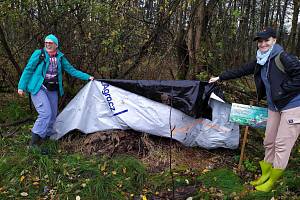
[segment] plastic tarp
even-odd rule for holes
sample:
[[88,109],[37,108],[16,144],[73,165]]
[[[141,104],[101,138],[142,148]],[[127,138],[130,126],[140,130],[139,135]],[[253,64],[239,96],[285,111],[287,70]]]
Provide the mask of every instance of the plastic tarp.
[[208,95],[209,91],[205,91],[215,87],[209,86],[207,82],[187,80],[101,80],[108,84],[125,90],[158,102],[166,104],[170,104],[172,100],[172,106],[190,116],[195,117],[200,117],[207,105]]
[[[237,148],[239,143],[239,127],[236,123],[229,122],[230,109],[231,105],[211,98],[208,103],[212,110],[212,120],[204,118],[195,118],[185,113],[191,113],[195,114],[192,103],[185,101],[189,98],[185,96],[188,92],[183,95],[184,98],[178,97],[183,94],[174,92],[174,87],[179,93],[180,89],[180,81],[168,81],[161,85],[157,83],[153,90],[160,91],[164,88],[170,87],[161,96],[160,100],[153,100],[145,97],[147,92],[145,91],[143,95],[136,94],[132,88],[130,91],[109,84],[109,81],[91,81],[85,85],[58,116],[54,126],[56,133],[50,137],[53,139],[59,139],[69,132],[76,129],[86,134],[113,129],[119,129],[123,130],[130,129],[155,135],[165,137],[170,137],[171,129],[173,138],[188,146],[198,146],[209,149],[221,147],[233,149]],[[197,95],[194,99],[201,98],[193,102],[205,102],[206,89],[199,81],[194,83],[190,82],[194,86],[192,90],[181,90],[184,91],[196,91]],[[173,104],[175,98],[184,103],[189,109],[182,109],[186,112],[184,112],[174,107]],[[148,90],[146,86],[144,90]],[[163,83],[159,80],[158,83]]]

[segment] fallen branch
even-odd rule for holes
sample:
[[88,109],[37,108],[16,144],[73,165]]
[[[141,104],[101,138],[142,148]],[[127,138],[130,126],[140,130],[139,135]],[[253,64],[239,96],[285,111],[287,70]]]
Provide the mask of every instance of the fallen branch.
[[28,117],[24,119],[20,119],[20,120],[8,123],[0,124],[0,128],[8,127],[18,125],[25,123],[29,121],[33,121],[33,117],[31,116]]
[[8,131],[5,133],[1,133],[1,136],[4,137],[9,137],[15,134],[20,130],[20,126],[17,126],[17,127],[13,129]]

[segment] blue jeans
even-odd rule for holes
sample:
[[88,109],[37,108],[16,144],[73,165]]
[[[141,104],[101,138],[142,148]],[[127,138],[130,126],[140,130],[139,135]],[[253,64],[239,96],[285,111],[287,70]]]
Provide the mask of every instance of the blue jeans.
[[46,136],[50,136],[54,134],[53,125],[56,119],[58,107],[58,92],[56,91],[48,91],[43,85],[36,95],[31,95],[31,98],[37,112],[38,112],[38,116],[36,120],[32,129],[32,132],[38,135],[42,138],[45,138]]

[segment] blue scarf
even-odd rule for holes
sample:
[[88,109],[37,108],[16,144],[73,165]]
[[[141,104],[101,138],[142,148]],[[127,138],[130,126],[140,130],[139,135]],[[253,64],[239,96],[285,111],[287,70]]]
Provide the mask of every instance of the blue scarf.
[[257,62],[258,64],[263,65],[267,62],[269,56],[272,51],[274,45],[272,45],[272,46],[269,50],[265,52],[261,52],[260,50],[257,50],[257,56],[256,54]]

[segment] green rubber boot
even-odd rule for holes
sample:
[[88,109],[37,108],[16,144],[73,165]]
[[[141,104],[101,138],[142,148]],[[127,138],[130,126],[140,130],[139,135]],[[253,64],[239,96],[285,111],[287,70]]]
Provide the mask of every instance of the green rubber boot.
[[284,170],[282,169],[277,169],[273,168],[271,171],[270,177],[266,183],[265,181],[265,183],[255,187],[256,190],[264,192],[268,192],[271,191],[276,181],[280,178],[283,173]]
[[253,186],[257,186],[262,184],[268,180],[269,179],[272,167],[272,164],[269,163],[264,161],[260,161],[259,163],[261,167],[262,174],[259,178],[255,180],[250,182],[251,185]]

